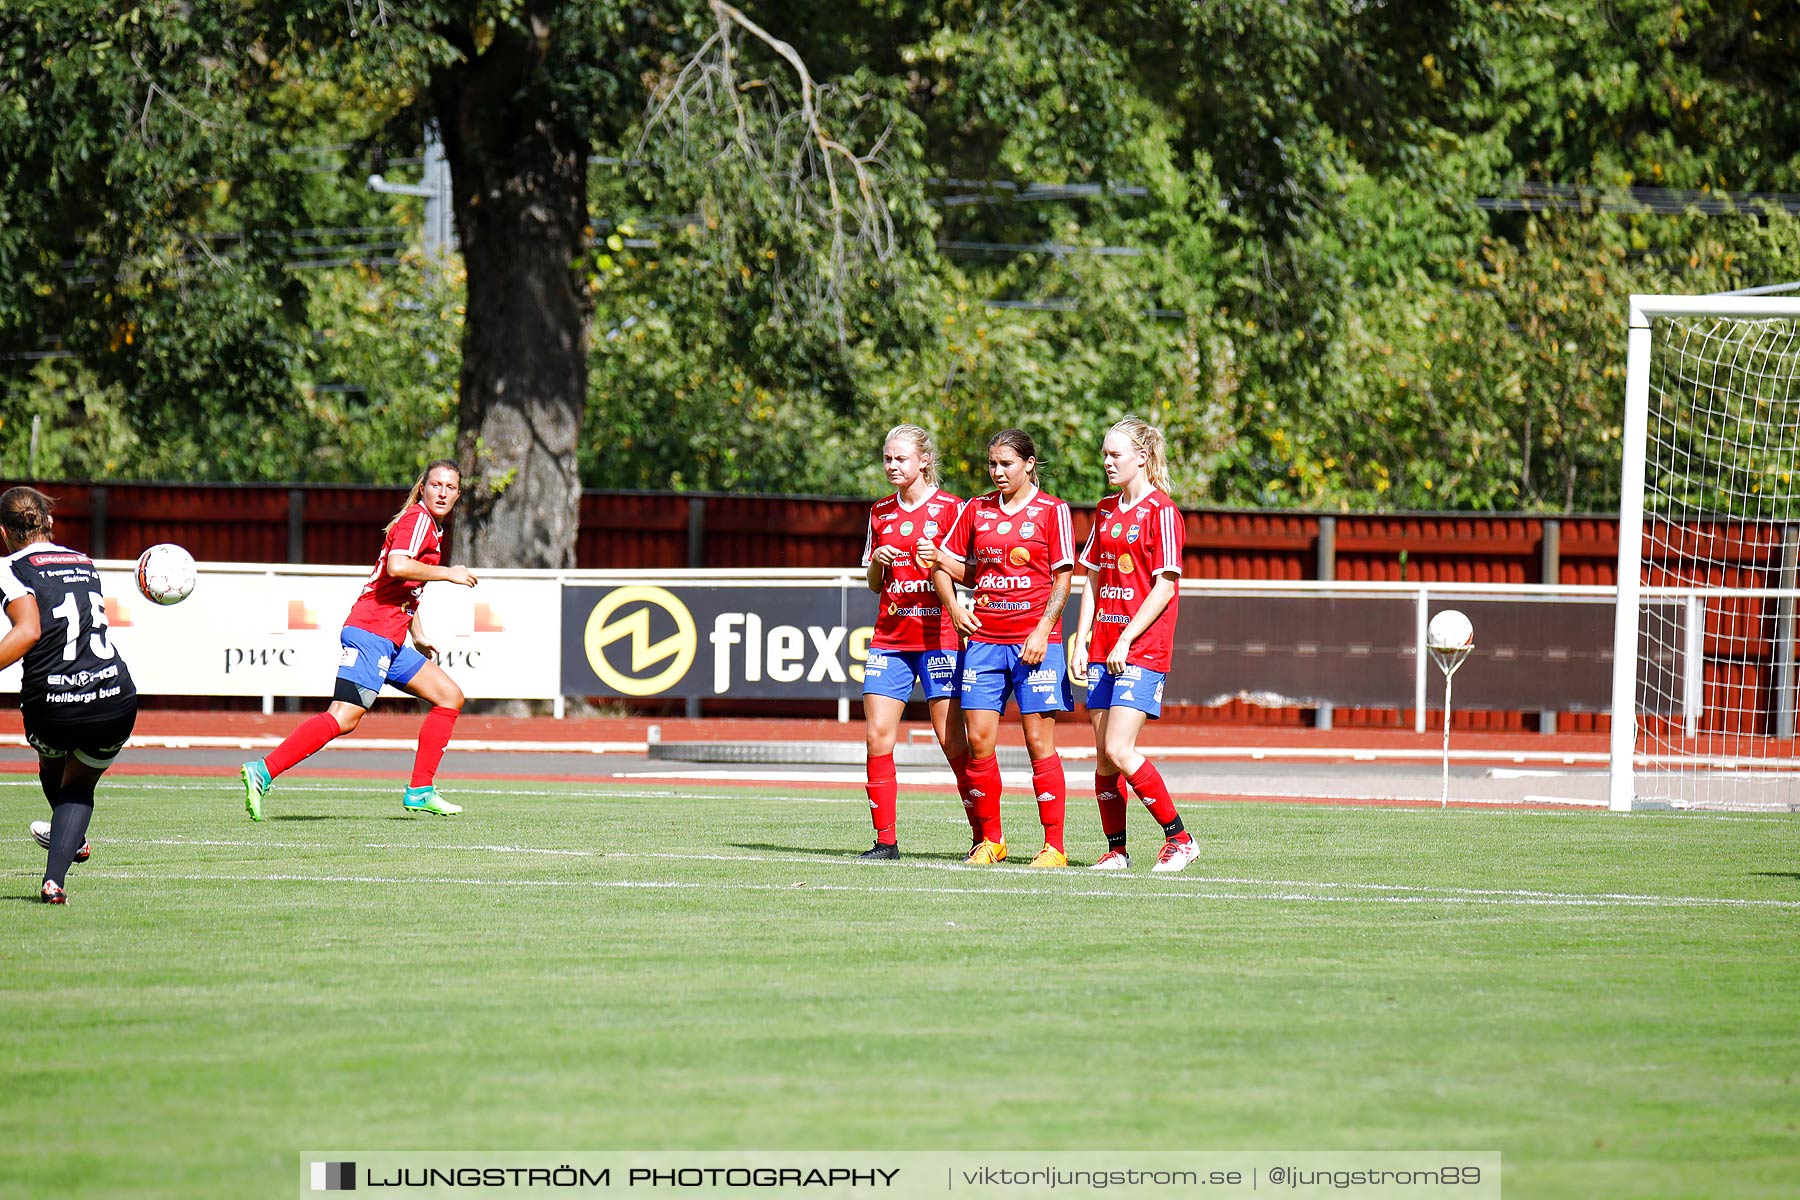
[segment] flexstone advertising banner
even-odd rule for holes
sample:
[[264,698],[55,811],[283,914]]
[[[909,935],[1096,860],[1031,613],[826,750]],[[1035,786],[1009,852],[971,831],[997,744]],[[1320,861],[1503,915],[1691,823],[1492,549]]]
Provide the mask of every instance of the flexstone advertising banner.
[[[128,570],[102,567],[109,639],[126,661],[140,693],[150,695],[235,696],[290,696],[330,698],[340,654],[339,630],[365,580],[367,572],[300,573],[291,568],[261,570],[203,564],[195,593],[179,604],[163,607],[140,596]],[[470,698],[555,698],[559,635],[554,580],[493,578],[484,573],[474,589],[438,583],[428,586],[420,608],[425,629],[438,651],[438,660]],[[0,674],[0,690],[17,692],[20,679],[17,665]]]
[[876,597],[857,581],[837,583],[735,583],[660,586],[642,583],[613,586],[569,585],[562,594],[562,684],[565,694],[647,698],[826,698],[860,696],[865,658],[876,614]]

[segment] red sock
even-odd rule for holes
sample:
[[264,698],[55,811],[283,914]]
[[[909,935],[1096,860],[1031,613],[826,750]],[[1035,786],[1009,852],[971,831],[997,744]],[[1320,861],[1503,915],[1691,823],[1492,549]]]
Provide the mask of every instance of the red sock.
[[433,781],[459,713],[458,709],[435,706],[426,714],[420,733],[410,785],[416,788],[430,785]]
[[970,794],[970,756],[965,752],[948,760],[954,775],[959,796],[965,811],[965,815],[970,827],[972,838],[979,840],[981,835],[981,822]]
[[263,759],[264,765],[272,779],[279,776],[322,748],[342,732],[335,718],[325,712],[308,718]]
[[997,844],[1003,840],[1000,801],[1003,786],[996,756],[990,755],[982,759],[971,758],[969,765],[970,794],[980,825],[981,838]]
[[1128,807],[1126,797],[1122,791],[1120,775],[1116,773],[1105,775],[1095,772],[1094,787],[1102,827],[1109,849],[1118,849],[1126,845],[1127,813]]
[[1062,761],[1059,755],[1053,754],[1046,758],[1032,761],[1033,782],[1041,822],[1045,832],[1045,844],[1059,851],[1064,850],[1064,832],[1066,809],[1066,779]]
[[870,802],[871,816],[878,843],[895,844],[896,838],[897,781],[893,754],[871,755],[867,757],[865,789]]
[[1163,827],[1167,836],[1173,837],[1182,832],[1180,820],[1165,782],[1152,762],[1146,759],[1137,771],[1129,777],[1129,782],[1156,821]]

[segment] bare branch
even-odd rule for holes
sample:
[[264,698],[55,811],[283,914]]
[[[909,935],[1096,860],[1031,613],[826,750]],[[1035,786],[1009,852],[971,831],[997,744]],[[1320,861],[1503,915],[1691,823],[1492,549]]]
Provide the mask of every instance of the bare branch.
[[[823,253],[794,255],[770,266],[776,296],[787,317],[806,321],[829,320],[844,338],[849,292],[871,263],[888,261],[895,251],[894,222],[884,197],[881,165],[894,127],[883,128],[865,151],[857,149],[856,113],[869,97],[847,96],[832,84],[819,84],[796,49],[723,0],[709,0],[716,29],[659,94],[646,121],[637,155],[704,169],[708,175],[739,171],[806,231],[803,241],[820,243]],[[734,247],[738,234],[730,217],[755,201],[729,190],[711,196],[706,208],[718,216],[722,246]],[[788,69],[768,78],[745,78],[740,42],[760,43]],[[649,156],[646,145],[653,139],[666,139],[670,153]]]

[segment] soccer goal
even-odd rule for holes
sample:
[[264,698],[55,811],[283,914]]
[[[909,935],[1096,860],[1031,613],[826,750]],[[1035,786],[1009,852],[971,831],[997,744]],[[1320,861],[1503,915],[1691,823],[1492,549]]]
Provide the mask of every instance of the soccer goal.
[[1642,808],[1786,809],[1800,804],[1800,754],[1796,753],[1795,605],[1800,591],[1800,298],[1633,296],[1630,305],[1611,730],[1609,806],[1615,810]]

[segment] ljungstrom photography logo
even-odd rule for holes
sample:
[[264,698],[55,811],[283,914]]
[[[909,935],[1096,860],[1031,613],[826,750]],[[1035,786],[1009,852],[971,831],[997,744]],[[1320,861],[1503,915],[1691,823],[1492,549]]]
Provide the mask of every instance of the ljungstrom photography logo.
[[311,1190],[316,1192],[323,1191],[335,1191],[356,1190],[356,1164],[352,1162],[312,1162],[311,1167]]

